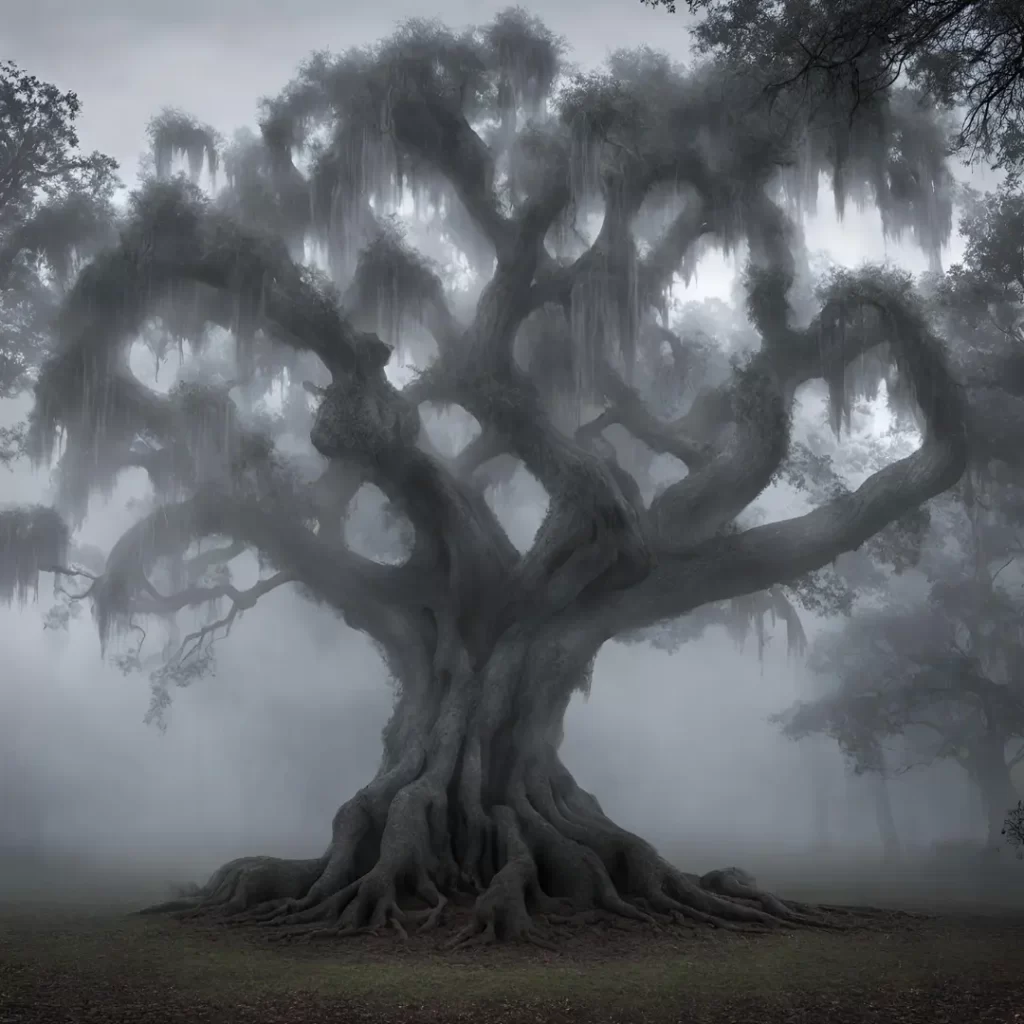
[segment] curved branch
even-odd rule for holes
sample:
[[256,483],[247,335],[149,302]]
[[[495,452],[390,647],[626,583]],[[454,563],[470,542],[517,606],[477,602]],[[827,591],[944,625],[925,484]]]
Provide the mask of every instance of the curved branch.
[[[784,307],[788,267],[783,266],[779,275],[772,270],[751,277],[751,302],[758,302],[766,318],[762,330],[765,342],[746,368],[736,375],[732,384],[701,395],[679,425],[699,424],[705,431],[721,431],[718,452],[707,466],[667,489],[651,506],[651,517],[662,549],[676,552],[707,539],[730,522],[764,490],[780,466],[789,446],[789,406],[798,386],[815,377],[828,381],[835,413],[845,403],[844,369],[867,350],[886,344],[922,407],[932,405],[934,394],[952,395],[949,413],[958,417],[958,430],[963,431],[967,416],[962,390],[954,383],[939,341],[934,338],[913,299],[893,288],[872,269],[841,279],[819,315],[805,331],[794,331],[779,323],[779,309]],[[772,247],[784,248],[781,230],[768,232]],[[940,410],[934,410],[938,422],[947,422]]]
[[578,442],[594,436],[615,423],[623,426],[636,438],[658,453],[673,455],[692,471],[705,465],[711,456],[710,445],[686,435],[677,425],[659,422],[648,410],[646,404],[636,390],[626,383],[606,362],[602,361],[597,370],[597,383],[603,393],[612,403],[611,407],[591,421],[579,428],[576,435]]
[[958,397],[950,395],[955,407],[950,423],[941,425],[918,452],[877,472],[858,489],[803,516],[749,530],[737,536],[711,539],[688,553],[665,559],[651,577],[627,598],[607,603],[615,632],[682,614],[704,603],[723,600],[762,589],[825,566],[841,554],[859,547],[892,521],[953,485],[966,467],[966,441],[961,420],[955,414]]
[[[153,303],[190,280],[236,300],[209,304],[204,314],[214,320],[237,307],[225,324],[245,343],[246,334],[258,324],[288,344],[316,352],[330,369],[335,382],[325,390],[311,436],[314,446],[328,458],[345,460],[382,488],[420,528],[421,552],[433,549],[429,572],[420,559],[415,563],[424,580],[431,575],[437,589],[431,596],[418,587],[421,603],[454,587],[465,615],[485,596],[501,589],[495,582],[514,560],[516,553],[483,500],[414,446],[419,430],[418,410],[388,383],[382,371],[390,351],[375,335],[354,331],[333,302],[282,250],[244,232],[177,188],[159,187],[146,197],[141,219],[126,233],[120,250],[93,265],[77,285],[65,320],[69,332],[59,356],[49,365],[38,390],[40,449],[52,444],[58,421],[71,422],[73,438],[87,426],[92,449],[130,437],[141,428],[167,442],[168,436],[186,429],[200,446],[226,433],[221,422],[189,415],[180,423],[169,400],[142,387],[127,370],[125,348]],[[324,565],[362,575],[381,586],[380,567],[337,561],[342,555],[325,552]],[[302,579],[316,579],[316,562],[308,543],[288,553],[287,566],[299,559]],[[237,424],[233,404],[222,394],[215,413],[228,419],[232,444],[247,440]],[[81,387],[94,379],[121,388],[120,402],[106,402],[104,388]],[[96,302],[97,296],[127,289],[127,302]],[[265,529],[268,521],[252,519],[261,513],[248,511],[253,528]],[[213,514],[205,496],[197,496],[198,507]],[[334,592],[331,603],[348,602],[348,594]],[[75,422],[75,403],[84,414],[85,425]],[[113,434],[110,428],[110,409],[116,410]],[[264,474],[271,471],[264,451]]]
[[[675,500],[652,509],[652,514],[674,507],[689,513],[678,527],[684,545],[677,549],[662,547],[655,570],[629,594],[612,596],[599,603],[611,634],[684,614],[700,605],[758,591],[823,567],[844,552],[857,548],[901,515],[952,486],[964,472],[967,456],[967,411],[962,390],[950,375],[941,346],[911,311],[889,304],[888,321],[878,324],[879,334],[863,331],[822,332],[835,310],[827,307],[819,324],[793,338],[790,348],[774,350],[764,371],[749,378],[751,392],[762,404],[740,420],[737,433],[740,440],[702,470],[677,485]],[[781,395],[791,394],[796,384],[837,361],[846,362],[883,339],[894,349],[903,374],[913,386],[925,427],[925,439],[919,451],[878,471],[854,491],[838,497],[806,515],[732,535],[693,540],[701,531],[719,527],[767,483],[785,450],[786,424],[775,422],[774,438],[765,439],[768,429],[763,416],[786,417]]]
[[715,230],[706,204],[702,199],[688,204],[676,217],[639,266],[637,286],[640,302],[645,305],[657,305],[656,300],[669,285],[698,240],[705,234]]
[[710,215],[713,181],[704,160],[695,150],[683,154],[671,162],[644,167],[631,162],[619,174],[609,176],[604,185],[606,209],[600,230],[592,245],[569,265],[560,265],[549,258],[530,292],[529,309],[535,309],[548,302],[568,305],[575,283],[597,266],[613,244],[622,241],[648,193],[657,186],[669,181],[692,186],[694,194],[637,268],[637,293],[641,305],[651,305],[677,272],[695,242],[704,234],[715,229]]
[[405,95],[395,100],[390,111],[392,128],[398,141],[435,167],[451,184],[475,223],[501,256],[511,241],[512,225],[501,213],[493,186],[494,178],[493,158],[486,144],[472,128],[464,115],[424,96]]
[[149,581],[147,572],[159,558],[180,556],[195,540],[208,536],[230,537],[256,548],[287,575],[325,602],[342,611],[348,621],[374,635],[384,607],[415,610],[432,591],[432,581],[420,578],[410,567],[382,566],[312,533],[290,509],[272,507],[224,491],[206,490],[181,503],[163,506],[131,527],[112,548],[104,571],[87,593],[95,601],[101,636],[106,636],[112,623],[125,621],[136,611],[164,614],[225,595],[244,604],[244,595],[221,587],[187,587],[171,597],[160,594]]
[[355,465],[362,478],[376,484],[417,527],[417,548],[411,561],[431,568],[439,582],[438,597],[446,591],[458,621],[466,620],[467,633],[482,642],[493,626],[485,610],[493,605],[493,595],[501,591],[501,581],[516,560],[517,553],[481,494],[461,481],[440,462],[414,445],[420,432],[419,412],[406,395],[393,387],[380,370],[359,379],[339,380],[325,391],[311,435],[312,443],[323,456]]
[[[732,520],[762,492],[783,460],[789,443],[790,424],[788,407],[797,386],[814,373],[826,357],[841,366],[852,358],[845,335],[827,351],[821,347],[822,325],[813,325],[803,339],[788,327],[789,310],[787,294],[793,279],[793,259],[787,242],[790,226],[783,212],[761,191],[747,203],[751,216],[749,235],[751,258],[747,284],[749,313],[762,334],[762,347],[746,368],[737,373],[731,403],[734,422],[715,456],[698,471],[666,489],[651,505],[652,522],[662,548],[672,551],[703,541]],[[818,367],[814,367],[810,337],[817,339]],[[806,353],[809,359],[795,358],[796,349]]]
[[[517,455],[549,491],[551,508],[531,551],[521,562],[519,576],[532,607],[554,613],[573,601],[600,577],[611,586],[622,586],[643,576],[651,566],[642,511],[631,487],[605,461],[559,434],[544,411],[533,384],[512,366],[511,346],[519,326],[553,279],[547,270],[547,283],[534,281],[542,261],[541,232],[568,198],[559,174],[551,188],[525,210],[520,224],[526,225],[534,209],[538,212],[533,246],[525,226],[519,236],[520,244],[514,259],[502,262],[482,295],[471,332],[473,343],[472,355],[452,373],[452,396],[476,416],[484,429],[494,428],[506,450]],[[630,249],[630,221],[656,177],[628,174],[606,184],[607,210],[597,241],[565,274],[552,272],[571,289],[575,280],[589,268],[607,261],[612,250]],[[641,407],[620,391],[618,395],[640,430],[658,438],[658,446],[683,452],[695,462],[702,452],[680,434],[670,438],[642,418]]]
[[254,607],[260,598],[283,585],[298,581],[292,573],[282,572],[263,580],[242,592],[229,585],[210,588],[191,588],[160,599],[158,610],[162,612],[174,612],[186,607],[191,607],[227,597],[232,603],[227,615],[187,635],[172,658],[172,663],[183,664],[200,649],[204,641],[218,630],[223,628],[226,636],[241,613]]
[[[291,345],[317,353],[334,375],[364,375],[385,364],[390,350],[374,336],[353,331],[329,296],[277,246],[237,227],[224,215],[211,211],[179,185],[156,185],[140,198],[137,218],[124,233],[120,247],[98,258],[82,272],[67,300],[60,323],[60,348],[39,373],[29,439],[31,453],[41,462],[51,457],[60,425],[69,431],[69,455],[88,467],[92,485],[101,484],[126,465],[145,464],[159,487],[167,473],[191,487],[196,470],[193,458],[180,459],[179,446],[209,448],[212,438],[228,437],[227,450],[220,454],[230,462],[255,441],[238,428],[234,407],[225,394],[162,396],[148,390],[131,374],[127,347],[150,313],[182,299],[181,288],[190,289],[202,320],[215,322],[234,331],[243,347],[258,325]],[[130,444],[140,434],[160,440],[166,451],[133,452]],[[202,422],[211,416],[225,418],[205,437]],[[81,504],[85,495],[71,494],[73,506]]]
[[486,428],[463,449],[453,460],[453,471],[458,478],[467,481],[472,480],[477,471],[483,467],[489,461],[505,453],[505,448],[498,433],[492,428]]
[[230,545],[212,548],[186,560],[183,567],[188,580],[194,580],[199,578],[215,566],[226,564],[245,553],[247,546],[243,541],[233,541]]
[[550,498],[549,510],[531,549],[518,564],[510,607],[533,616],[555,613],[566,607],[602,576],[610,586],[625,586],[646,574],[651,564],[641,506],[606,461],[562,434],[550,420],[531,381],[512,368],[500,376],[486,372],[460,377],[454,397],[478,419],[485,432],[492,429],[503,450],[518,457],[545,488]]

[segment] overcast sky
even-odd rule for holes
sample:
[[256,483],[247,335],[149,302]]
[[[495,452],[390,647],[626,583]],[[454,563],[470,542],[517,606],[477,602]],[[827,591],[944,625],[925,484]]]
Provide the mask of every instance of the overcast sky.
[[[38,607],[0,612],[0,642],[4,648],[0,748],[16,751],[19,793],[38,796],[48,842],[80,844],[102,855],[161,856],[199,850],[206,860],[255,852],[251,847],[309,850],[323,845],[334,808],[372,775],[390,699],[383,670],[368,642],[288,594],[275,594],[247,617],[222,649],[219,676],[177,696],[169,732],[163,737],[141,724],[148,698],[144,679],[123,677],[101,661],[91,624],[78,624],[62,639],[42,632],[39,618],[49,603],[45,593]],[[775,645],[763,666],[716,635],[673,656],[611,644],[599,658],[590,702],[574,702],[567,721],[566,760],[623,823],[672,842],[790,846],[812,840],[814,781],[829,787],[833,838],[853,845],[875,843],[871,805],[848,784],[834,748],[810,762],[807,751],[780,739],[764,718],[806,691],[801,669]],[[413,0],[354,4],[332,0],[185,0],[159,4],[140,0],[0,0],[0,55],[80,96],[82,144],[115,155],[130,180],[143,147],[146,120],[164,106],[181,107],[228,135],[242,124],[254,124],[258,98],[279,90],[310,51],[371,42],[407,16],[438,14],[456,26],[479,21],[506,5],[487,0],[453,0],[428,10]],[[614,47],[649,45],[685,58],[685,18],[645,9],[635,0],[555,0],[530,6],[571,43],[573,60],[594,66]],[[841,226],[823,201],[823,214],[806,225],[809,244],[850,265],[891,258],[921,271],[927,262],[918,252],[883,241],[877,215],[852,213]],[[954,788],[945,792],[945,817],[931,812],[938,790],[908,781],[898,799],[903,829],[934,837],[976,826],[968,794]],[[109,502],[96,501],[89,526],[93,539],[109,542],[133,517],[123,507],[135,484],[128,479]],[[710,259],[686,297],[728,293],[734,268],[718,257]],[[0,499],[45,498],[46,480],[20,472],[0,479]]]
[[[483,0],[457,0],[427,5],[411,0],[354,3],[343,0],[176,0],[164,4],[141,0],[83,0],[79,2],[0,0],[0,49],[42,77],[79,93],[86,107],[82,119],[84,143],[113,154],[129,172],[134,169],[147,119],[164,104],[185,108],[229,135],[240,124],[254,122],[257,99],[280,89],[303,58],[316,49],[340,50],[374,41],[391,32],[398,21],[411,17],[439,17],[455,28],[483,22],[509,4]],[[637,0],[557,0],[541,5],[531,4],[551,29],[570,40],[575,60],[588,65],[599,63],[610,49],[648,45],[685,57],[685,18],[643,8]]]

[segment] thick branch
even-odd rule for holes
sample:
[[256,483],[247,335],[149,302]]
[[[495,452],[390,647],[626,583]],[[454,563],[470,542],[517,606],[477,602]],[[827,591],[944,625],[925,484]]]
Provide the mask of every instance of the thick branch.
[[[913,384],[925,426],[925,440],[918,452],[878,471],[860,487],[803,516],[729,536],[708,538],[676,553],[663,549],[654,572],[629,595],[609,598],[605,609],[611,633],[683,614],[701,604],[731,598],[795,578],[826,565],[842,553],[857,548],[895,519],[953,485],[963,472],[967,456],[966,409],[961,388],[951,379],[939,344],[914,317],[893,311],[888,338],[907,377]],[[768,428],[762,413],[740,421],[738,436],[745,440],[690,477],[690,493],[679,486],[673,504],[688,511],[681,524],[698,534],[702,515],[723,516],[749,503],[748,490],[766,484],[786,447],[764,439]],[[880,338],[851,330],[833,338],[833,344],[822,347],[822,336],[815,328],[794,337],[791,347],[773,352],[773,363],[782,370],[782,376],[751,377],[754,395],[764,395],[761,382],[767,379],[771,418],[785,414],[780,398],[832,360],[848,361]],[[664,514],[670,505],[664,501],[651,512]]]
[[855,491],[803,516],[749,530],[739,536],[709,540],[690,553],[665,559],[649,580],[628,600],[622,602],[619,628],[630,628],[683,613],[706,602],[723,600],[765,588],[826,566],[843,552],[854,550],[904,513],[954,485],[966,465],[966,442],[959,424],[927,441],[916,454],[882,469]]
[[419,410],[378,371],[357,380],[339,381],[326,390],[310,439],[324,457],[354,464],[363,479],[373,482],[407,515],[417,529],[417,548],[411,564],[428,566],[438,579],[438,597],[446,591],[458,621],[465,619],[467,633],[482,643],[492,627],[486,610],[518,555],[480,493],[414,444],[420,431]]
[[170,597],[158,593],[146,575],[158,558],[179,556],[196,540],[209,536],[227,536],[256,548],[293,580],[308,588],[317,597],[342,611],[350,622],[374,635],[384,607],[415,608],[423,599],[425,587],[431,593],[429,581],[419,580],[409,568],[397,568],[380,565],[358,556],[339,544],[327,542],[309,531],[291,510],[264,506],[226,492],[205,491],[184,502],[160,508],[129,529],[112,548],[104,574],[90,587],[103,633],[114,620],[125,620],[135,611],[164,613],[221,596],[230,596],[244,605],[244,595],[219,588],[189,587]]
[[598,384],[602,392],[612,403],[610,408],[577,430],[577,440],[583,441],[603,431],[606,427],[616,424],[623,426],[636,438],[658,453],[673,455],[686,465],[691,471],[704,465],[710,457],[711,449],[707,444],[689,437],[675,424],[662,423],[650,413],[640,395],[619,376],[605,361],[598,366]]
[[610,176],[605,185],[606,210],[600,231],[591,246],[568,266],[547,262],[531,290],[530,308],[535,309],[548,302],[567,305],[576,282],[597,266],[613,247],[620,246],[627,237],[631,237],[630,226],[650,190],[667,181],[691,184],[696,191],[638,267],[637,288],[640,305],[654,304],[698,239],[714,227],[709,217],[707,197],[712,194],[710,176],[701,158],[695,153],[688,153],[671,163],[643,169],[631,165],[618,175]]
[[477,471],[489,461],[505,453],[501,438],[493,428],[486,428],[464,448],[453,461],[453,471],[458,478],[467,481],[472,480]]
[[500,257],[511,240],[513,226],[502,214],[493,188],[494,176],[493,158],[487,146],[472,128],[464,115],[426,97],[401,96],[391,107],[391,123],[398,141],[418,154],[448,179],[478,227],[494,246]]
[[689,202],[677,216],[640,265],[638,272],[638,292],[641,303],[645,305],[656,305],[658,298],[669,285],[697,241],[706,233],[714,229],[704,201]]
[[215,566],[225,564],[242,555],[248,548],[243,541],[233,541],[230,545],[215,547],[202,552],[186,560],[184,567],[187,578],[191,580],[197,579]]

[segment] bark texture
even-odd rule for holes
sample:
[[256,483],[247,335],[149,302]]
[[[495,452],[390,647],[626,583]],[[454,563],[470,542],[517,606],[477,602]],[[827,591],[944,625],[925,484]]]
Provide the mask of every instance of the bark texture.
[[[449,902],[476,897],[470,922],[450,939],[453,945],[508,938],[551,947],[558,925],[601,920],[630,920],[655,924],[683,923],[759,929],[803,925],[838,927],[833,917],[776,899],[739,868],[725,868],[699,877],[670,866],[645,840],[620,828],[604,814],[596,797],[580,788],[556,754],[565,704],[578,677],[571,674],[560,685],[534,668],[515,674],[503,663],[486,673],[495,683],[481,689],[455,670],[432,676],[425,699],[405,695],[385,733],[385,756],[376,777],[336,812],[329,847],[319,860],[289,861],[255,857],[236,860],[219,869],[198,893],[145,911],[213,914],[283,929],[282,934],[348,935],[390,927],[404,937],[411,928],[425,932],[442,925]],[[522,648],[524,662],[532,661],[532,652]]]

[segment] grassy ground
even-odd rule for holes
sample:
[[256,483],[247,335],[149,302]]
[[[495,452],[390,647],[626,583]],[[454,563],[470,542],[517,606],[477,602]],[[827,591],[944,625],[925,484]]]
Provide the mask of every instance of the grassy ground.
[[83,1021],[142,1024],[177,1021],[214,1022],[439,1021],[563,1021],[790,1022],[876,1022],[973,1024],[1024,1020],[1024,918],[956,915],[927,919],[889,918],[880,930],[837,934],[805,931],[744,937],[697,930],[663,937],[637,932],[582,932],[570,936],[558,955],[517,947],[443,954],[434,939],[412,940],[406,948],[389,937],[286,946],[268,942],[265,934],[100,911],[11,904],[0,907],[0,1024],[59,1024]]
[[1012,883],[1024,867],[1012,861],[1004,878],[990,869],[983,885],[948,872],[855,870],[855,864],[827,872],[791,860],[756,865],[766,883],[792,898],[833,902],[905,905],[934,912],[930,917],[886,916],[877,929],[840,933],[805,931],[753,936],[723,934],[702,929],[658,936],[648,931],[583,930],[567,934],[558,955],[520,947],[444,953],[437,938],[412,939],[406,947],[390,937],[289,945],[271,943],[266,932],[227,929],[128,914],[127,910],[167,896],[162,881],[123,869],[99,871],[70,860],[0,859],[0,1024],[212,1022],[266,1024],[339,1021],[610,1022],[741,1022],[748,1024],[843,1024],[857,1022],[980,1024],[987,1021],[1024,1024],[1024,900]]

